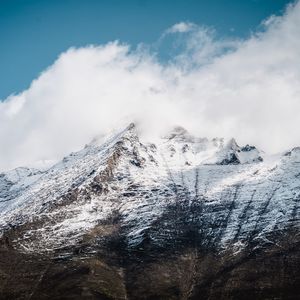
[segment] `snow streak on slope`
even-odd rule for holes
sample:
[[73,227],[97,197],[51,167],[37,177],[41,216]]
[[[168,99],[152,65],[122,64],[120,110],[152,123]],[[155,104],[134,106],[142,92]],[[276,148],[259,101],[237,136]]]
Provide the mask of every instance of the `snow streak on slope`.
[[5,205],[1,205],[1,203],[7,202],[12,200],[18,196],[21,192],[21,191],[25,189],[34,182],[41,177],[42,171],[35,169],[26,168],[18,168],[8,172],[0,174],[0,207]]

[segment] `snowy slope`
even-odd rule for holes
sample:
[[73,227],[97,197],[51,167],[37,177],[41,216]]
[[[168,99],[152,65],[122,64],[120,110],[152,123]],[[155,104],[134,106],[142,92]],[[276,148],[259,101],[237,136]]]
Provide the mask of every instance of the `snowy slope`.
[[[129,248],[136,247],[147,237],[156,245],[165,245],[183,232],[176,227],[189,223],[195,225],[198,234],[201,230],[201,244],[216,244],[219,248],[234,247],[238,251],[254,240],[259,244],[272,243],[268,234],[291,227],[299,227],[300,175],[300,150],[296,148],[281,155],[268,157],[253,146],[241,147],[233,140],[197,138],[191,135],[181,127],[176,128],[156,144],[144,143],[139,139],[135,126],[132,124],[125,129],[107,138],[103,144],[94,141],[79,152],[71,154],[45,172],[26,169],[16,170],[0,175],[0,225],[2,236],[18,227],[19,233],[13,240],[14,247],[29,252],[47,252],[80,243],[86,235],[97,229],[100,237],[105,238],[106,232],[99,228],[109,219],[117,215],[121,233],[124,237]],[[175,219],[182,220],[175,224]]]
[[[10,171],[2,173],[0,173],[0,203],[7,202],[13,200],[25,189],[30,185],[41,177],[42,171],[35,169],[21,167]],[[1,207],[5,206],[0,204],[0,208]]]

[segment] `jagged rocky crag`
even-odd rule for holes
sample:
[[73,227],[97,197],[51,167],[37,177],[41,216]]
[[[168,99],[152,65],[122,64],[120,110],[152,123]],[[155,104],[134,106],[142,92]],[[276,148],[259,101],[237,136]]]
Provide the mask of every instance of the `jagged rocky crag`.
[[0,174],[0,299],[298,299],[300,292],[299,247],[300,149],[296,148],[281,155],[269,157],[252,146],[239,147],[234,140],[196,138],[179,126],[155,144],[143,143],[140,139],[135,127],[132,123],[128,128],[110,137],[102,144],[95,140],[78,153],[72,153],[47,171],[42,171],[23,168]]

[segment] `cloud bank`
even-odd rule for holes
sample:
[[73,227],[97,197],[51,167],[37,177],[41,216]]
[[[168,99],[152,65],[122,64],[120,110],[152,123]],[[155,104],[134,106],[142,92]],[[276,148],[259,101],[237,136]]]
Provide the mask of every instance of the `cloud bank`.
[[79,149],[95,136],[104,135],[112,129],[132,121],[138,122],[145,136],[157,135],[174,125],[181,125],[198,135],[212,137],[217,136],[234,137],[241,143],[252,143],[269,152],[278,152],[300,144],[300,3],[289,6],[283,16],[272,16],[262,24],[263,28],[246,40],[217,39],[214,30],[186,22],[181,22],[166,30],[161,39],[174,38],[174,48],[179,49],[168,62],[161,62],[150,47],[141,46],[132,50],[129,45],[118,42],[112,42],[104,45],[70,49],[60,55],[57,61],[32,82],[30,88],[17,95],[12,95],[0,103],[0,171],[23,165],[37,165],[58,159],[72,151]]

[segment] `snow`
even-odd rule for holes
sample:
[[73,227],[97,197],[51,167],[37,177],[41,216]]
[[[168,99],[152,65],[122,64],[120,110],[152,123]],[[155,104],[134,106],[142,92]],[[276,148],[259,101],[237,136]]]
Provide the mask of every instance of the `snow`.
[[30,168],[21,167],[10,171],[0,174],[0,203],[3,203],[13,200],[21,191],[25,189],[36,181],[41,177],[43,172],[39,170]]
[[[255,239],[266,239],[267,233],[293,225],[299,226],[298,204],[300,196],[300,151],[297,147],[286,153],[274,156],[268,156],[252,146],[241,147],[233,140],[199,138],[192,136],[182,128],[178,127],[154,145],[140,141],[135,127],[131,124],[124,130],[110,136],[104,141],[97,139],[78,152],[71,154],[46,171],[19,169],[0,175],[0,228],[3,232],[12,226],[18,226],[38,220],[44,225],[34,226],[14,243],[26,251],[52,251],[58,248],[75,244],[100,223],[117,212],[122,218],[121,228],[123,227],[129,247],[133,247],[141,243],[145,232],[151,230],[153,225],[178,198],[183,193],[190,206],[195,201],[203,201],[207,210],[205,217],[210,222],[221,220],[223,225],[218,229],[221,237],[220,246],[225,247],[229,244],[233,244],[237,253],[254,230],[259,229]],[[93,184],[100,174],[110,174],[114,175],[101,181],[103,191],[99,193],[92,191]],[[117,157],[114,165],[112,166],[112,157]],[[229,160],[234,154],[238,160]],[[222,207],[216,211],[209,207]],[[161,240],[157,235],[153,239]]]

